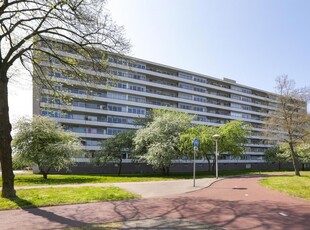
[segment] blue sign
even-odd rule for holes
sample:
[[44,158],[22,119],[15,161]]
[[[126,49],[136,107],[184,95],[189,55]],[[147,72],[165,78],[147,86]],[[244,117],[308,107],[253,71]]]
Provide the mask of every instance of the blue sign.
[[194,147],[198,147],[199,143],[199,142],[198,138],[195,138],[194,141]]

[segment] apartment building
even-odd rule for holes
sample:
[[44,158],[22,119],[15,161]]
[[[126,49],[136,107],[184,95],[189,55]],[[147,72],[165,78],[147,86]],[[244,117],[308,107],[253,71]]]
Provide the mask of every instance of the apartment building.
[[[233,120],[241,120],[248,123],[253,127],[246,146],[246,151],[242,157],[236,158],[228,154],[220,155],[220,163],[260,163],[264,162],[264,151],[276,141],[262,136],[264,122],[269,112],[276,109],[276,95],[266,91],[239,84],[234,80],[226,78],[221,79],[153,62],[132,57],[121,58],[109,53],[106,58],[110,67],[103,72],[93,71],[88,60],[83,59],[78,55],[64,42],[53,40],[53,47],[57,47],[56,54],[81,62],[80,68],[82,73],[88,76],[103,80],[93,84],[87,84],[91,90],[86,90],[85,83],[78,79],[55,58],[48,57],[39,59],[41,68],[45,71],[53,85],[54,89],[66,92],[72,99],[70,106],[64,103],[61,99],[54,96],[50,89],[34,87],[33,113],[51,117],[62,124],[65,129],[72,131],[82,138],[85,155],[80,157],[78,161],[88,161],[99,148],[100,142],[122,131],[140,128],[135,125],[135,120],[144,117],[152,108],[176,108],[181,111],[197,115],[193,123],[211,126],[219,126]],[[48,50],[49,46],[44,42],[38,47],[42,50]],[[130,162],[129,156],[124,152],[125,161]],[[115,82],[110,82],[111,76],[115,78]]]

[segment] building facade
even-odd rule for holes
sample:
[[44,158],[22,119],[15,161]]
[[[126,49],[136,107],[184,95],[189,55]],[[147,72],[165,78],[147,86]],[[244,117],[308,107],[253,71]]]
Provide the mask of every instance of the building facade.
[[[118,133],[128,129],[136,129],[135,120],[144,117],[152,108],[176,108],[181,111],[197,115],[193,123],[211,126],[219,126],[233,120],[240,120],[252,125],[252,130],[246,145],[246,151],[241,157],[236,158],[228,154],[220,155],[220,163],[233,163],[237,162],[250,163],[264,163],[264,152],[275,143],[275,140],[269,139],[263,136],[263,125],[268,114],[276,109],[276,95],[266,91],[239,84],[235,81],[227,78],[220,79],[189,71],[132,57],[119,58],[111,54],[106,56],[109,68],[103,72],[93,71],[89,60],[83,59],[71,50],[66,43],[53,40],[58,45],[53,45],[56,54],[82,63],[79,67],[82,73],[90,77],[95,76],[103,81],[95,84],[82,82],[77,78],[55,58],[39,58],[39,64],[50,80],[55,90],[64,91],[72,100],[70,104],[65,103],[59,98],[55,97],[50,89],[34,87],[33,113],[51,117],[62,124],[65,128],[77,134],[83,141],[83,149],[88,151],[78,161],[88,161],[100,147],[100,142]],[[44,51],[50,48],[43,42],[38,48]],[[124,153],[125,162],[130,160],[128,155]],[[117,80],[110,82],[111,77]]]

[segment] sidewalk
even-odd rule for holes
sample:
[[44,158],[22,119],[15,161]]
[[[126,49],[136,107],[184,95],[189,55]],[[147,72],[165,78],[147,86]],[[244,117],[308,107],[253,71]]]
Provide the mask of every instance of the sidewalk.
[[113,186],[125,189],[131,192],[141,195],[142,198],[146,198],[168,196],[182,194],[198,190],[204,188],[208,187],[217,180],[214,178],[205,178],[201,179],[195,179],[195,188],[193,185],[193,180],[181,180],[161,181],[139,182],[133,182],[111,183],[93,183],[77,184],[55,185],[33,186],[16,186],[15,189],[43,188],[58,187],[71,187],[94,186],[98,187],[109,186]]
[[[310,202],[302,199],[293,197],[261,186],[257,183],[265,175],[248,175],[235,178],[226,178],[215,183],[205,189],[201,189],[209,179],[203,179],[197,180],[197,187],[192,187],[192,180],[183,181],[143,182],[145,186],[132,183],[131,189],[138,190],[142,194],[152,187],[160,194],[166,194],[168,196],[110,202],[103,202],[24,209],[0,211],[0,230],[19,229],[28,230],[40,229],[44,230],[51,229],[148,229],[238,229],[244,230],[249,229],[275,230],[292,229],[308,230],[310,217]],[[168,195],[173,192],[190,191],[193,189],[197,191],[176,195]],[[169,190],[169,192],[161,190]]]

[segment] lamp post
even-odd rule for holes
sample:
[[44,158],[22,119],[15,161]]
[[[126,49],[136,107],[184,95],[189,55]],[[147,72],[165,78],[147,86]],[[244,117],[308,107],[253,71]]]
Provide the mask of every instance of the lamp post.
[[213,135],[214,140],[215,138],[216,144],[216,151],[215,155],[216,159],[216,179],[218,179],[218,154],[219,156],[218,151],[218,140],[220,137],[220,135],[218,134],[214,134],[216,135]]

